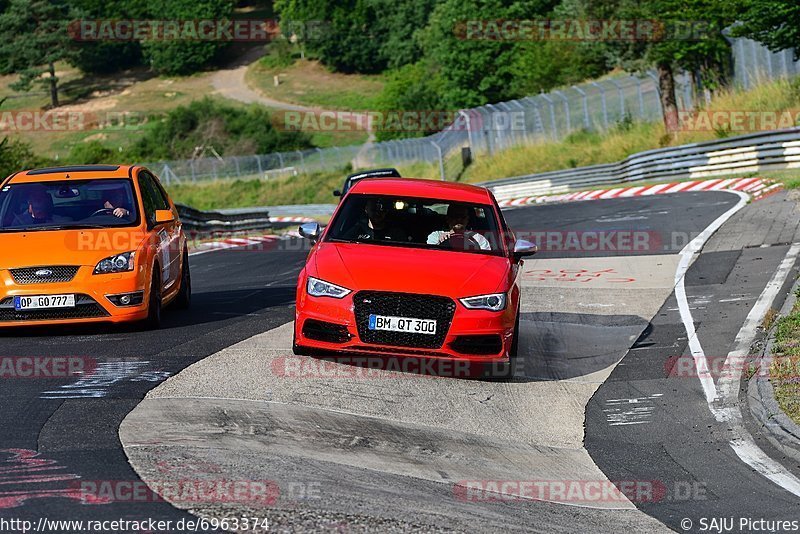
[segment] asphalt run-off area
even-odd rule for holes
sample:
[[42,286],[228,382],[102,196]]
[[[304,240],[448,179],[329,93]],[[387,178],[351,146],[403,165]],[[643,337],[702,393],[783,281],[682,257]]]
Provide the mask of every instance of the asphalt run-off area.
[[165,311],[162,329],[148,332],[122,326],[0,331],[0,358],[8,374],[0,383],[0,520],[114,520],[169,522],[174,531],[487,532],[628,532],[709,531],[711,519],[731,519],[731,532],[751,532],[800,517],[800,460],[776,445],[752,414],[747,397],[747,373],[714,373],[717,363],[749,351],[759,337],[762,311],[780,308],[797,275],[800,212],[786,191],[750,203],[746,194],[725,190],[513,207],[504,214],[516,233],[537,238],[541,252],[524,261],[519,353],[510,380],[461,375],[455,365],[451,376],[433,376],[408,361],[391,366],[294,355],[292,349],[295,285],[309,246],[295,237],[249,246],[215,249],[191,256],[194,298],[189,312]]

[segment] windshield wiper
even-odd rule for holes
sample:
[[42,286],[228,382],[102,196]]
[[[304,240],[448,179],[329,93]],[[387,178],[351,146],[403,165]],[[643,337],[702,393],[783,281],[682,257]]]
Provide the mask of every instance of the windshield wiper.
[[17,227],[3,228],[2,231],[5,232],[11,231],[16,232],[26,232],[45,231],[60,230],[83,229],[107,229],[112,227],[99,225],[81,224],[76,225],[59,225],[47,226],[25,227]]

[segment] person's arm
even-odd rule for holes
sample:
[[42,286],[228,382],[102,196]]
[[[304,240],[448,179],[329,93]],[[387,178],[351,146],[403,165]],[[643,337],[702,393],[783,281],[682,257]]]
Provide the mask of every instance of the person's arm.
[[443,241],[442,237],[443,231],[432,231],[427,238],[426,243],[432,245],[439,245]]
[[491,250],[491,246],[489,242],[482,234],[478,233],[473,233],[471,237],[476,241],[482,250]]

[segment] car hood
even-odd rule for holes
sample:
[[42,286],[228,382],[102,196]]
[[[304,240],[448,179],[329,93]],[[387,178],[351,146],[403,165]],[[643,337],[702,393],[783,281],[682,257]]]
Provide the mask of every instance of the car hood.
[[138,250],[146,235],[139,229],[99,229],[97,230],[67,230],[0,233],[0,269],[56,265],[79,265],[94,266],[103,259],[118,253]]
[[373,290],[442,295],[456,298],[505,291],[510,287],[510,263],[507,258],[480,254],[364,244],[323,243],[319,244],[313,256],[314,269],[309,271],[310,275],[355,290]]

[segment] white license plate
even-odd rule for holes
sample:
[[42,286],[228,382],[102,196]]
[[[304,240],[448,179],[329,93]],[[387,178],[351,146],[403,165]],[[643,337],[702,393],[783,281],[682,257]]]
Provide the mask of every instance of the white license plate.
[[14,296],[14,306],[17,311],[60,308],[75,308],[75,294],[68,294],[66,295],[25,296]]
[[434,335],[436,332],[437,321],[430,319],[422,319],[391,316],[383,316],[372,314],[369,317],[369,330],[379,330],[394,331],[408,333],[427,334]]

